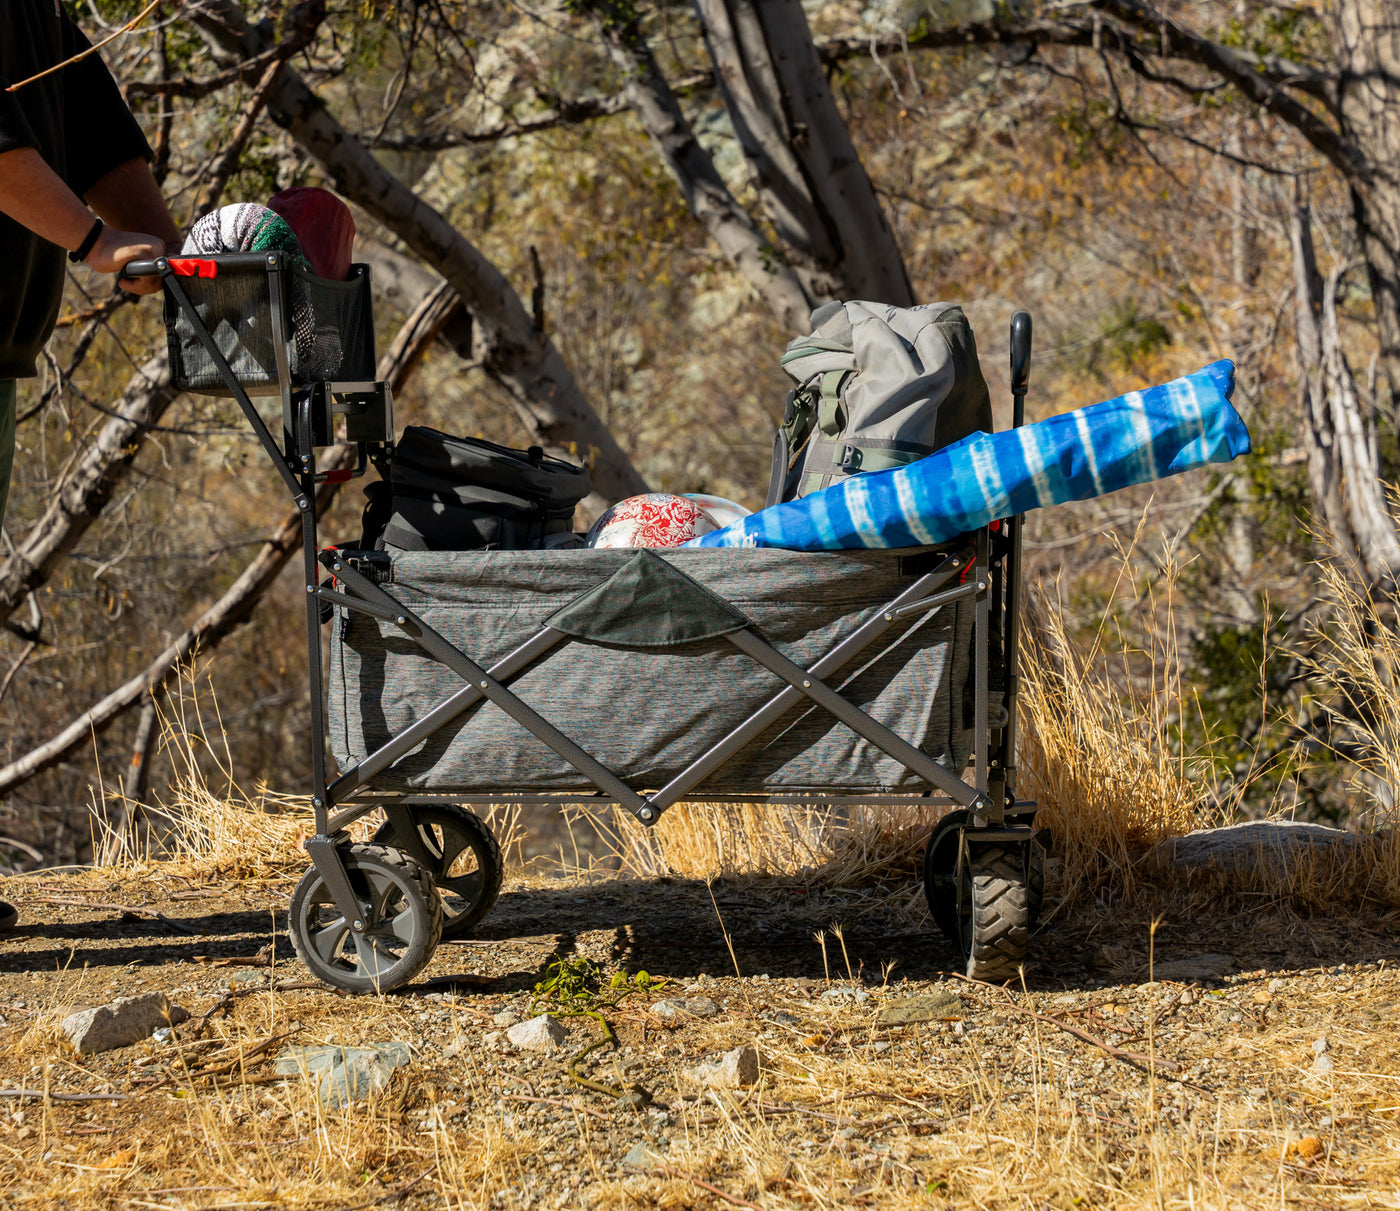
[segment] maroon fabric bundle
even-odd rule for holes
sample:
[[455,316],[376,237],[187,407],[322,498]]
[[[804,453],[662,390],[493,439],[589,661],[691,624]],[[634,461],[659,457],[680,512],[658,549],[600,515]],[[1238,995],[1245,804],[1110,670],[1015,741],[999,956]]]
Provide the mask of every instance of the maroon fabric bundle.
[[268,207],[283,217],[296,234],[313,273],[320,277],[341,282],[347,278],[351,267],[355,225],[351,214],[346,204],[329,191],[313,187],[297,187],[280,191],[269,200]]

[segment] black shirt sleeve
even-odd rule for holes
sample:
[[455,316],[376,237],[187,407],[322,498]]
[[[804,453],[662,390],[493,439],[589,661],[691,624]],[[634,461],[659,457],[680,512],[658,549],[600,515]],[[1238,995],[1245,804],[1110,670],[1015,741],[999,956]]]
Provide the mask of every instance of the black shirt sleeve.
[[[68,185],[80,196],[111,170],[134,158],[152,159],[152,152],[139,125],[126,106],[117,86],[97,52],[63,69],[61,73],[64,91],[64,134]],[[88,49],[91,44],[65,14],[62,18],[65,59]]]
[[38,148],[39,142],[19,102],[17,95],[5,91],[12,82],[0,74],[0,153],[27,147]]

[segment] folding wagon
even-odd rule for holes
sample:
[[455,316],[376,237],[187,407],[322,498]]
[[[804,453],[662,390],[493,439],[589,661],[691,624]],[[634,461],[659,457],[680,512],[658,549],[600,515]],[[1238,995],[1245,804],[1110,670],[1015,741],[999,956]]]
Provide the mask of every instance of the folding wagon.
[[[948,807],[926,845],[923,883],[933,917],[978,979],[1007,980],[1023,962],[1043,883],[1031,803],[1015,799],[1020,518],[1007,519],[940,547],[807,553],[767,549],[377,551],[318,547],[315,495],[320,484],[350,480],[394,458],[391,393],[376,379],[369,268],[357,264],[346,283],[314,278],[280,252],[165,258],[128,267],[127,274],[162,277],[173,382],[183,390],[234,397],[301,513],[311,713],[312,865],[291,898],[290,931],[298,955],[322,982],[360,993],[410,982],[444,938],[467,934],[493,906],[503,878],[499,847],[474,804],[616,804],[648,828],[681,799],[879,807],[915,802]],[[1020,313],[1011,325],[1015,424],[1021,424],[1030,348],[1030,317]],[[353,468],[318,471],[315,451],[346,442],[356,452]],[[279,446],[251,396],[280,396],[283,434]],[[377,809],[385,819],[369,844],[351,842],[346,827]],[[321,629],[331,626],[327,669]]]

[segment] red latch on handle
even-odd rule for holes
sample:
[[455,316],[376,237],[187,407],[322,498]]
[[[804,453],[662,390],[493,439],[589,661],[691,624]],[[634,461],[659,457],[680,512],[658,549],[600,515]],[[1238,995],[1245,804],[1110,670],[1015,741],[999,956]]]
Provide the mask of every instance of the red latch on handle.
[[215,261],[203,258],[169,258],[169,263],[173,272],[177,275],[205,278],[216,278],[218,266]]

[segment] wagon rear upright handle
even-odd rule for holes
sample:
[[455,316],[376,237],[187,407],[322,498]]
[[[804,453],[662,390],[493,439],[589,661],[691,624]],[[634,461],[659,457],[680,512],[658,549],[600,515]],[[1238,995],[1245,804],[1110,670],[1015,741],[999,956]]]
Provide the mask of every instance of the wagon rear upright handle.
[[[1017,515],[1010,523],[1011,546],[1005,568],[1004,649],[1007,666],[1007,723],[1003,732],[1000,758],[1006,775],[1006,792],[1015,801],[1017,722],[1019,689],[1019,642],[1023,516]],[[1013,397],[1013,427],[1020,428],[1025,422],[1025,397],[1028,390],[1033,328],[1031,315],[1025,311],[1018,311],[1012,317],[1010,329],[1010,374]]]
[[1033,329],[1031,315],[1024,311],[1019,311],[1012,317],[1010,335],[1010,356],[1011,388],[1013,395],[1013,427],[1021,427],[1024,423],[1024,401],[1028,388]]

